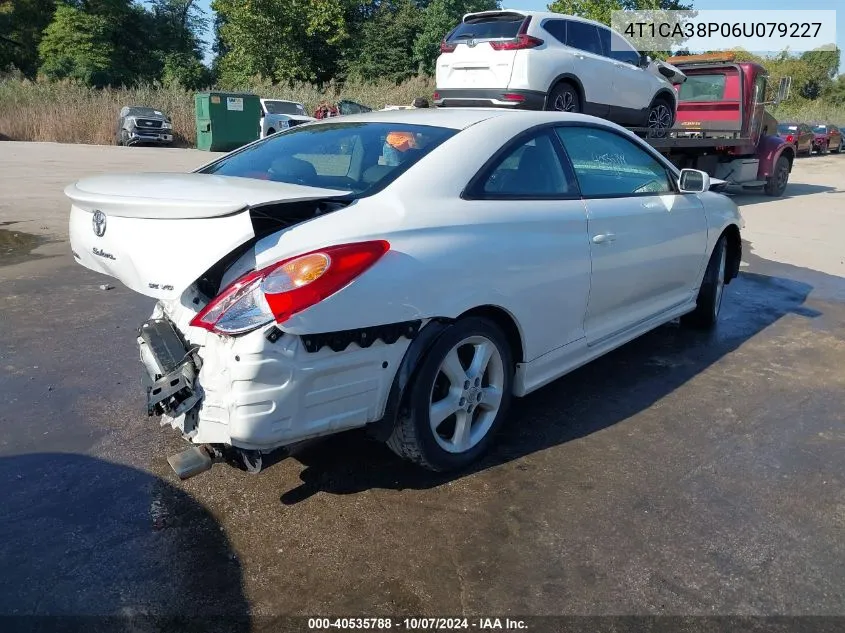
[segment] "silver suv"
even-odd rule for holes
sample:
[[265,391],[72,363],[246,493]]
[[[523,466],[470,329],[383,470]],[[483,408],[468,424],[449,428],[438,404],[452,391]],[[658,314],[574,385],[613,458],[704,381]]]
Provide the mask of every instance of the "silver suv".
[[444,38],[437,63],[435,104],[441,106],[490,106],[582,112],[606,118],[623,125],[665,130],[675,124],[676,92],[669,78],[680,83],[685,77],[670,66],[655,62],[635,50],[621,35],[602,24],[573,16],[544,12],[502,10],[470,14]]

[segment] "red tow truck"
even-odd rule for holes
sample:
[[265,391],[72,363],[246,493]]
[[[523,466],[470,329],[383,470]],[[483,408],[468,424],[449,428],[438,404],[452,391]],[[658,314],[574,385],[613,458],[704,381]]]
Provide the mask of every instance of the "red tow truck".
[[[736,62],[733,53],[716,53],[703,55],[677,56],[665,60],[686,74],[686,81],[675,85],[678,101],[675,127],[655,138],[642,128],[634,131],[644,132],[648,143],[667,157],[679,168],[692,168],[707,172],[710,176],[746,190],[762,191],[771,196],[780,196],[784,193],[795,156],[794,147],[778,136],[777,121],[765,110],[768,73],[762,65],[751,62]],[[785,78],[780,83],[775,103],[787,97],[790,82]]]

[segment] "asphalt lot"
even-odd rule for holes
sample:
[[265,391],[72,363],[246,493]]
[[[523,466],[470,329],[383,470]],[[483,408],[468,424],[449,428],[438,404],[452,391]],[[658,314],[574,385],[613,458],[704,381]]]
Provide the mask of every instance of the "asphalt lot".
[[[266,614],[427,615],[514,614],[845,615],[845,262],[845,155],[799,159],[784,198],[737,197],[747,222],[741,277],[728,287],[722,321],[714,334],[694,333],[669,324],[515,404],[511,418],[492,454],[471,472],[448,478],[416,470],[358,431],[315,443],[255,476],[224,466],[179,483],[164,459],[183,443],[145,415],[134,334],[153,302],[121,287],[100,290],[108,280],[73,263],[66,240],[68,204],[61,189],[79,177],[105,171],[186,171],[210,159],[207,153],[183,150],[0,143],[0,544],[0,614],[136,614],[243,615],[255,622]],[[163,236],[156,249],[178,249]]]

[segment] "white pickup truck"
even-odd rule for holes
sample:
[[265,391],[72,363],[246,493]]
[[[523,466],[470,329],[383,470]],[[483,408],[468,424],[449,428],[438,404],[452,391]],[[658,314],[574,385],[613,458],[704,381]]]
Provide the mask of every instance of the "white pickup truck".
[[303,104],[292,101],[260,98],[262,113],[260,124],[260,139],[284,129],[300,124],[318,120],[307,115]]

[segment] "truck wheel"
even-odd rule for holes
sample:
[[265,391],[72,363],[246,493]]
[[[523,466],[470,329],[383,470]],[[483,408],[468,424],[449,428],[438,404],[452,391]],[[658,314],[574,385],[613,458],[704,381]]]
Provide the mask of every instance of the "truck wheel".
[[681,318],[682,324],[701,329],[708,329],[713,327],[717,322],[721,306],[726,274],[727,248],[727,237],[723,234],[717,242],[711,255],[698,295],[695,310]]
[[550,111],[557,111],[581,113],[581,102],[579,94],[575,86],[567,82],[559,82],[549,94],[545,106],[545,110]]
[[484,318],[470,317],[457,321],[441,333],[421,362],[387,444],[398,455],[431,470],[442,471],[460,469],[477,460],[489,447],[497,430],[505,419],[510,404],[513,374],[511,352],[505,336],[496,324]]
[[789,161],[786,157],[782,156],[777,160],[773,174],[767,180],[765,187],[765,193],[770,196],[777,197],[782,196],[787,186],[789,175]]

